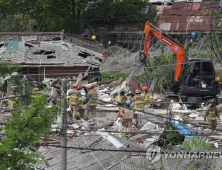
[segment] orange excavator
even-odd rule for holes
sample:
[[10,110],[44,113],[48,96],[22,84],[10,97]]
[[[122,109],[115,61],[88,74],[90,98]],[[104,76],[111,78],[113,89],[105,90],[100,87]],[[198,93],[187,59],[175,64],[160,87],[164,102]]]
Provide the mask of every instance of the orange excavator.
[[183,102],[186,102],[196,107],[204,101],[206,105],[209,100],[216,98],[218,102],[217,96],[220,92],[219,83],[218,77],[215,77],[215,72],[213,63],[211,59],[205,58],[185,58],[184,50],[183,46],[168,35],[147,21],[144,28],[144,38],[145,36],[144,45],[144,49],[142,53],[140,53],[140,61],[144,63],[146,62],[150,45],[151,39],[154,36],[169,48],[170,48],[176,57],[175,70],[172,71],[171,84],[171,90],[174,91],[166,95],[164,100],[170,101],[171,97],[173,99],[177,98],[179,100],[181,98]]

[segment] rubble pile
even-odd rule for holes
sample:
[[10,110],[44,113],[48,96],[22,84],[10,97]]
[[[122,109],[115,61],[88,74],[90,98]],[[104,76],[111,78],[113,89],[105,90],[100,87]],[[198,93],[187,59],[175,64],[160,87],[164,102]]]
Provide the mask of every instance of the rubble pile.
[[[67,119],[67,132],[68,146],[78,147],[83,146],[89,148],[104,148],[104,146],[108,149],[118,149],[120,148],[144,151],[155,145],[159,145],[159,142],[164,135],[166,126],[170,124],[175,131],[185,136],[196,134],[208,134],[206,142],[212,144],[212,148],[218,148],[222,145],[220,133],[209,135],[210,129],[200,127],[187,123],[190,122],[196,124],[208,126],[208,123],[204,121],[203,115],[206,109],[205,106],[195,110],[190,110],[186,105],[181,102],[175,102],[172,100],[167,110],[160,107],[165,104],[162,96],[154,93],[154,108],[145,107],[143,112],[134,112],[138,115],[137,120],[133,118],[132,133],[128,132],[128,128],[125,128],[124,123],[118,118],[119,110],[115,102],[117,97],[121,91],[125,92],[130,99],[132,97],[134,90],[138,89],[140,85],[135,79],[129,78],[125,80],[121,77],[104,82],[88,84],[81,79],[85,76],[80,77],[75,77],[73,81],[75,80],[78,82],[80,91],[84,100],[87,94],[87,87],[92,84],[96,89],[98,96],[98,101],[96,109],[96,114],[95,118],[91,118],[87,121],[84,120],[84,112],[87,106],[83,106],[80,112],[79,120],[74,118],[71,112],[71,107],[67,108],[68,121]],[[48,97],[47,107],[54,105],[56,105],[61,98],[61,80],[57,79],[44,81],[44,85],[48,90],[40,92]],[[57,118],[54,122],[49,139],[41,138],[39,142],[43,145],[61,145],[61,127],[62,117],[57,114]],[[48,146],[42,146],[39,148],[32,148],[32,150],[46,154],[47,159],[49,159],[51,170],[54,167],[56,159],[55,154],[61,150]],[[4,135],[4,126],[11,117],[11,112],[0,112],[0,140]],[[79,156],[86,155],[90,152],[95,152],[90,150],[77,151],[75,156]],[[219,112],[222,110],[222,105],[217,105]],[[68,82],[67,87],[70,88],[73,82]],[[218,128],[222,127],[220,120],[218,123]],[[2,104],[4,105],[3,109],[7,109],[7,104]],[[85,141],[89,140],[89,143],[83,143]],[[40,86],[37,82],[35,86]],[[181,148],[181,144],[177,146]],[[122,153],[124,157],[126,155]]]

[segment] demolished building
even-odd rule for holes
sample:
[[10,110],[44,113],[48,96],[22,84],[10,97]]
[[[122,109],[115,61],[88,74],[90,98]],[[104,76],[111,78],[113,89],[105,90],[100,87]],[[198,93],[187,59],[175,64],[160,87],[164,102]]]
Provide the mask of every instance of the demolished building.
[[25,75],[30,75],[37,81],[42,81],[46,78],[52,78],[68,76],[70,77],[77,76],[81,73],[86,73],[84,72],[89,71],[88,77],[86,77],[86,80],[91,80],[91,73],[92,67],[96,67],[101,66],[103,60],[106,57],[101,53],[102,49],[99,45],[70,35],[63,40],[59,37],[59,33],[55,34],[39,33],[34,33],[30,35],[19,33],[2,33],[0,36],[0,59],[6,60],[21,64],[21,73]]

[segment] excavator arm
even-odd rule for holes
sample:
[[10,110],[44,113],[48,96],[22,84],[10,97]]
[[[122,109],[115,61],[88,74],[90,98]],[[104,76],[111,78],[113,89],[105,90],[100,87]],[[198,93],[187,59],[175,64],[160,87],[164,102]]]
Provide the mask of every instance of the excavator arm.
[[[176,61],[176,66],[174,78],[174,81],[178,81],[178,78],[180,74],[182,68],[182,64],[184,60],[185,56],[184,54],[184,50],[183,46],[167,35],[163,32],[147,21],[144,28],[145,41],[144,42],[144,56],[143,61],[146,61],[148,53],[151,40],[152,36],[154,36],[157,38],[168,47],[169,47],[176,56],[177,60]],[[151,24],[152,25],[153,28],[151,28]]]

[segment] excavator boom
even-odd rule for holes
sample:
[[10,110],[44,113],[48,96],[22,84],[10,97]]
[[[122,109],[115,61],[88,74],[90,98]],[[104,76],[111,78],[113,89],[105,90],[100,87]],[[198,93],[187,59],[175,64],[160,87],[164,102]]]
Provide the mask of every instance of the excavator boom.
[[[168,47],[169,47],[176,56],[177,60],[176,63],[176,67],[175,72],[174,81],[178,81],[178,78],[180,74],[182,68],[182,64],[184,60],[185,56],[184,54],[184,50],[183,46],[164,33],[160,30],[154,26],[147,21],[144,28],[145,41],[144,42],[144,56],[145,56],[144,60],[146,61],[149,49],[152,36],[154,36],[158,39]],[[151,28],[151,24],[152,25],[155,29]]]

